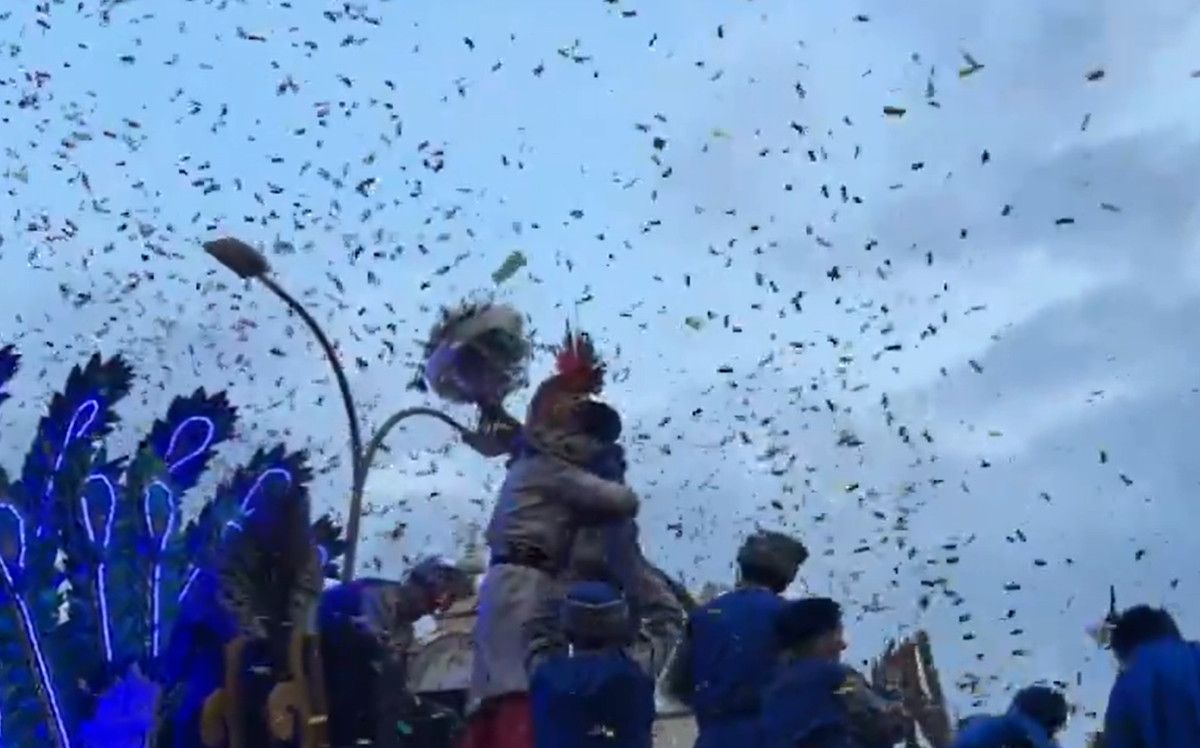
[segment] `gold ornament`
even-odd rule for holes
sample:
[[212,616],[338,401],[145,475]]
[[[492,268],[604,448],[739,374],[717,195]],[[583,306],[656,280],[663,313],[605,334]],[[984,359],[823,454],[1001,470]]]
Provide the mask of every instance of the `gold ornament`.
[[226,744],[225,703],[225,695],[223,689],[217,689],[205,700],[202,708],[200,724],[201,741],[206,748],[221,748]]
[[276,740],[288,742],[295,737],[296,717],[304,711],[298,686],[295,681],[290,680],[276,684],[269,696],[267,705],[269,730]]

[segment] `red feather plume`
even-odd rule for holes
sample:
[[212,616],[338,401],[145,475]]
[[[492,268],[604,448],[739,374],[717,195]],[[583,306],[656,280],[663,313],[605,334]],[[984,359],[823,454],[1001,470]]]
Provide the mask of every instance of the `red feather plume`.
[[557,376],[566,390],[578,393],[597,394],[603,389],[605,365],[599,357],[589,335],[585,333],[573,333],[568,325],[563,343],[556,356],[556,368]]

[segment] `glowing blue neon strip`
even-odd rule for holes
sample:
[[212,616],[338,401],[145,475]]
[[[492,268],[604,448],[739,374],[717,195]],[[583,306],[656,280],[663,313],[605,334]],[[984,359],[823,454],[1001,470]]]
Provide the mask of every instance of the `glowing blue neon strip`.
[[[267,478],[279,475],[283,476],[290,484],[294,478],[288,470],[281,468],[269,468],[261,473],[238,505],[245,517],[251,514],[256,510],[247,509],[250,502],[258,492]],[[184,599],[201,572],[200,568],[194,567],[190,570],[188,578],[179,594],[179,602]],[[244,531],[238,519],[228,521],[225,529],[232,529],[238,532]]]
[[193,584],[198,577],[200,573],[199,567],[193,567],[190,571],[188,577],[179,594],[178,599],[181,603],[190,590]]
[[[107,553],[111,540],[116,511],[116,492],[112,483],[105,475],[94,474],[88,477],[81,499],[84,527],[90,543],[99,550],[101,559],[96,568],[96,578],[97,600],[101,622],[102,637],[105,649],[106,661],[111,662],[113,658],[112,629],[108,607],[106,581],[106,563]],[[105,513],[104,527],[101,537],[97,540],[92,520],[91,507],[87,487],[92,481],[101,483],[105,490],[108,503]]]
[[[161,586],[162,572],[161,557],[173,535],[177,524],[178,510],[174,493],[165,483],[157,480],[149,485],[143,495],[143,514],[148,533],[156,543],[157,551],[152,561],[150,588],[151,630],[151,656],[158,657],[161,646]],[[178,425],[173,432],[166,448],[164,458],[170,460],[184,431],[195,424],[201,424],[205,429],[205,435],[197,448],[168,464],[167,473],[172,474],[184,465],[205,453],[215,439],[216,429],[214,422],[206,416],[190,416]],[[165,495],[167,518],[161,534],[156,533],[151,512],[152,492],[157,486]],[[195,578],[193,572],[180,595],[181,600]]]
[[[15,587],[15,579],[6,559],[0,556],[0,570],[3,574],[16,605],[23,629],[33,651],[41,688],[46,697],[56,727],[64,748],[70,748],[70,737],[67,731],[50,672],[44,657],[33,618],[23,597]],[[17,521],[19,547],[18,552],[18,570],[23,572],[26,546],[26,536],[24,519],[12,505],[0,502],[0,511],[8,511]]]
[[[267,469],[260,473],[254,483],[238,505],[244,516],[250,516],[257,508],[249,508],[250,503],[260,490],[267,479],[276,476],[281,476],[290,484],[294,478],[288,470],[276,467]],[[230,521],[226,527],[234,527],[240,531],[242,526],[236,521]]]
[[[70,420],[59,451],[56,457],[51,473],[47,478],[42,497],[43,502],[49,501],[53,493],[55,478],[63,463],[69,446],[73,439],[87,432],[95,421],[100,411],[100,405],[98,400],[94,398],[86,401],[76,408]],[[45,532],[49,523],[41,523],[37,528],[37,536],[41,537]],[[81,415],[85,410],[89,410],[85,422],[77,428],[77,424]]]
[[164,458],[169,459],[174,452],[180,437],[184,430],[195,423],[200,423],[206,427],[206,435],[199,446],[177,460],[170,463],[168,469],[168,473],[173,473],[183,465],[200,456],[211,446],[216,434],[216,428],[213,420],[205,416],[191,416],[184,420],[174,431],[169,441]]
[[[161,618],[161,579],[162,573],[161,556],[172,536],[177,520],[177,510],[173,493],[168,486],[155,479],[145,491],[143,501],[143,516],[150,535],[155,540],[157,552],[152,560],[152,575],[150,588],[151,604],[151,655],[157,657],[160,650]],[[155,488],[160,488],[165,498],[166,520],[161,534],[157,534],[153,523],[152,508],[151,504]]]

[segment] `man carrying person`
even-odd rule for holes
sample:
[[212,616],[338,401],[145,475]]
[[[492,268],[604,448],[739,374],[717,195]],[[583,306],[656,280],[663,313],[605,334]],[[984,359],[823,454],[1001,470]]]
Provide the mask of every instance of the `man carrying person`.
[[547,600],[559,596],[559,578],[568,563],[577,529],[585,525],[599,525],[634,518],[640,505],[634,492],[616,480],[606,480],[589,468],[612,447],[614,429],[619,434],[619,417],[613,409],[593,398],[602,390],[604,371],[588,336],[569,332],[556,360],[557,373],[542,383],[535,392],[486,534],[492,560],[479,592],[479,612],[473,639],[473,667],[469,700],[473,709],[462,748],[528,748],[532,743],[528,693],[527,659],[531,626]]

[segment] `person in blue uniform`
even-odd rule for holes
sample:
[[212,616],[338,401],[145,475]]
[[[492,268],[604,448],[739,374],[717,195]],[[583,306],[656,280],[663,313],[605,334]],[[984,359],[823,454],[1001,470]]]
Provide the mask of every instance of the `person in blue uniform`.
[[1105,720],[1104,741],[1105,748],[1181,748],[1185,746],[1200,746],[1200,644],[1184,640],[1172,616],[1164,610],[1142,605],[1130,608],[1118,616],[1111,626],[1109,644],[1120,666],[1120,672],[1110,693]]
[[1056,735],[1066,726],[1069,714],[1069,706],[1063,694],[1053,688],[1042,686],[1031,686],[1020,691],[1016,694],[1008,711],[1003,715],[978,717],[966,720],[951,748],[1057,748]]
[[809,552],[799,540],[779,532],[761,531],[749,537],[738,553],[739,581],[737,588],[697,608],[689,615],[684,635],[669,665],[664,683],[667,694],[694,710],[698,729],[696,748],[719,748],[758,745],[760,698],[779,657],[774,619],[786,603],[781,595],[792,582]]
[[326,696],[329,704],[329,740],[331,748],[351,748],[362,745],[389,748],[430,744],[425,734],[436,726],[432,704],[426,704],[408,691],[407,659],[415,640],[414,624],[423,617],[445,611],[453,603],[474,594],[473,577],[450,562],[436,557],[427,557],[411,569],[403,582],[372,578],[361,578],[324,590],[316,609]]
[[561,604],[561,625],[569,647],[553,653],[541,648],[531,663],[530,697],[535,748],[651,748],[653,724],[656,712],[654,679],[632,650],[630,612],[624,598],[614,586],[601,581],[583,581],[571,586]]
[[766,748],[888,748],[910,736],[911,722],[899,700],[888,697],[869,685],[863,676],[841,662],[841,654],[845,647],[841,608],[835,601],[825,598],[809,598],[788,603],[776,618],[778,641],[784,652],[783,662],[763,695],[760,740],[754,745]]

